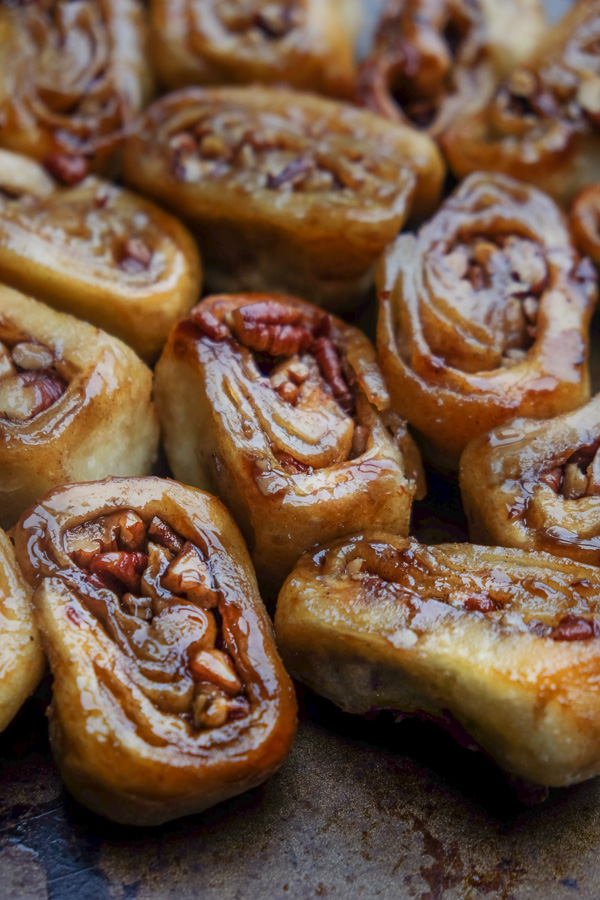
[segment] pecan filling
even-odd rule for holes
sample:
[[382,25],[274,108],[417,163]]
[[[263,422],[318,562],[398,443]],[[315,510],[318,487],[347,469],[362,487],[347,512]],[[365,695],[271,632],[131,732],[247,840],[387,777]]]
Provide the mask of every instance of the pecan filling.
[[180,716],[194,729],[201,730],[221,727],[229,722],[250,715],[250,706],[242,680],[226,644],[222,616],[222,596],[213,576],[210,561],[198,546],[186,540],[158,516],[146,521],[132,510],[125,510],[87,522],[66,532],[66,543],[71,559],[85,574],[80,593],[83,604],[100,623],[104,631],[133,665],[131,677],[150,701],[161,711]]
[[[353,459],[365,452],[371,431],[356,420],[356,398],[357,378],[348,361],[343,346],[332,336],[332,321],[328,314],[317,310],[311,317],[299,309],[269,300],[238,307],[226,313],[222,319],[205,308],[192,314],[192,321],[205,336],[217,342],[229,341],[251,352],[262,383],[269,386],[282,401],[299,410],[321,408],[324,402],[334,405],[336,419],[345,433],[348,426],[348,418],[354,419],[354,427],[348,449]],[[290,474],[310,471],[311,467],[294,458],[287,452],[278,453],[275,449],[275,454],[284,470]]]
[[298,14],[300,5],[297,0],[287,0],[287,2],[278,2],[258,0],[220,0],[215,5],[215,9],[224,28],[233,34],[246,37],[247,42],[253,44],[262,39],[272,41],[284,38],[293,30],[297,23]]
[[[536,338],[538,316],[541,297],[549,284],[549,270],[546,258],[539,245],[528,238],[512,235],[465,235],[454,244],[444,258],[444,265],[452,277],[460,280],[461,289],[475,296],[476,304],[484,310],[487,318],[498,322],[498,329],[502,336],[501,365],[509,367],[523,361]],[[498,299],[503,301],[502,320],[498,320]]]
[[586,497],[600,495],[600,440],[594,444],[579,449],[569,457],[563,465],[553,467],[545,471],[539,479],[541,483],[547,486],[567,500],[578,500]]
[[20,341],[10,348],[0,341],[0,418],[16,422],[27,422],[48,409],[62,397],[67,388],[67,383],[56,369],[57,360],[52,350],[43,344],[33,341]]
[[246,191],[263,190],[274,193],[307,194],[332,193],[340,203],[348,202],[356,191],[380,203],[390,203],[398,194],[398,186],[405,178],[401,161],[383,148],[380,153],[374,153],[372,144],[366,147],[364,135],[354,133],[341,119],[333,124],[322,115],[310,116],[300,108],[296,117],[265,110],[255,111],[236,107],[232,102],[228,108],[207,104],[204,112],[168,138],[170,167],[177,181],[192,183],[210,182],[216,179],[227,179]]

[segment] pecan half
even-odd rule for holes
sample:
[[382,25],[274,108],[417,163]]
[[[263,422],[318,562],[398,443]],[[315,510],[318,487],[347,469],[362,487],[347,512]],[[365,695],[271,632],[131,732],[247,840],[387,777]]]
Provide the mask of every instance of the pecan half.
[[550,636],[553,640],[560,641],[577,641],[588,640],[596,636],[600,630],[594,620],[584,618],[571,614],[562,618],[556,627],[552,629]]
[[235,309],[231,315],[232,330],[243,345],[257,352],[265,352],[273,356],[293,356],[300,352],[306,352],[313,344],[313,333],[304,323],[304,316],[301,310],[297,310],[272,301],[260,301]]
[[342,374],[340,358],[334,345],[330,339],[325,337],[320,337],[312,343],[311,351],[324,378],[330,386],[333,396],[345,412],[350,413],[354,405],[353,396]]
[[73,185],[78,183],[86,177],[89,171],[89,167],[88,160],[83,156],[72,156],[67,154],[57,153],[52,153],[47,156],[45,160],[45,167],[52,176],[64,184],[69,185]]
[[205,334],[214,341],[221,342],[228,340],[230,336],[230,332],[226,325],[221,322],[207,309],[192,311],[191,319],[201,330]]
[[120,248],[118,252],[118,263],[120,268],[130,274],[138,274],[147,270],[151,263],[153,254],[151,249],[141,238],[129,236]]

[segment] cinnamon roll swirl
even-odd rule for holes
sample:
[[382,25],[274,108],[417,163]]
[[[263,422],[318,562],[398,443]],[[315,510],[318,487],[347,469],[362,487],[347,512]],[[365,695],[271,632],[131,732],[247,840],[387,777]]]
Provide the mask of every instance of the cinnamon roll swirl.
[[151,399],[151,372],[130,349],[116,339],[70,316],[56,312],[36,301],[0,285],[0,527],[11,527],[29,504],[57,485],[80,480],[92,480],[112,474],[137,475],[148,473],[157,454],[158,428]]
[[65,183],[76,183],[90,171],[104,171],[123,139],[123,132],[150,97],[152,81],[147,57],[145,11],[139,0],[38,0],[31,2],[5,0],[0,6],[0,146],[35,157]]
[[388,0],[379,23],[373,51],[360,67],[357,98],[365,105],[392,120],[411,123],[438,138],[458,117],[481,110],[492,96],[499,80],[534,49],[544,30],[543,8],[538,0]]
[[31,597],[32,593],[17,564],[12,544],[6,534],[0,529],[0,733],[8,726],[24,702],[34,691],[43,673],[45,661],[37,629],[34,624]]
[[126,179],[141,192],[153,197],[187,222],[200,243],[210,290],[233,292],[240,290],[287,290],[333,308],[361,296],[372,282],[372,267],[388,242],[395,237],[409,213],[424,215],[435,206],[441,189],[444,168],[434,142],[414,129],[389,123],[367,111],[306,94],[263,87],[244,88],[190,88],[160,99],[141,118],[136,133],[127,141],[124,162]]
[[469,519],[471,538],[479,542],[542,550],[583,563],[600,566],[600,399],[600,394],[579,409],[546,421],[518,418],[470,443],[461,458],[460,479],[463,502]]
[[204,809],[261,783],[283,763],[290,749],[295,729],[296,708],[293,689],[276,652],[271,625],[260,599],[248,553],[234,522],[217,499],[170,481],[150,479],[122,479],[58,488],[25,514],[15,530],[16,551],[27,580],[33,587],[37,619],[54,678],[53,698],[49,716],[51,745],[61,775],[72,795],[99,814],[126,824],[154,825]]
[[278,0],[266,3],[261,0],[173,0],[152,0],[153,49],[160,80],[170,89],[192,84],[245,83],[284,83],[311,91],[339,96],[351,96],[355,83],[354,42],[360,21],[358,0]]
[[376,363],[373,349],[362,333],[309,304],[282,295],[241,295],[208,297],[174,328],[156,369],[155,392],[167,456],[176,479],[217,493],[231,510],[248,543],[260,582],[278,588],[301,553],[315,543],[372,525],[407,535],[413,496],[423,488],[419,456],[401,420],[389,413],[389,398]]
[[304,554],[279,595],[275,622],[278,646],[289,672],[348,712],[362,715],[388,709],[402,715],[421,715],[471,739],[510,774],[539,785],[566,786],[600,774],[600,695],[596,687],[600,672],[600,570],[560,559],[544,553],[458,544],[425,547],[413,541],[374,532],[340,540]]
[[564,204],[569,203],[579,190],[591,182],[600,180],[600,138],[598,132],[600,118],[600,0],[578,0],[564,18],[549,30],[535,54],[506,77],[485,109],[473,115],[458,119],[443,136],[442,144],[454,173],[459,177],[478,170],[498,171],[536,185]]
[[502,176],[479,173],[468,177],[417,235],[401,235],[388,252],[380,272],[380,312],[378,342],[381,363],[395,411],[419,430],[434,463],[456,469],[462,451],[470,440],[518,414],[546,418],[579,406],[589,397],[588,354],[588,327],[597,291],[594,269],[575,253],[563,216],[550,198],[535,189]]
[[76,187],[58,187],[38,164],[20,155],[0,150],[0,280],[59,309],[85,319],[119,337],[135,349],[145,360],[154,361],[159,354],[175,321],[192,307],[200,295],[201,271],[195,243],[182,224],[150,202],[92,175]]

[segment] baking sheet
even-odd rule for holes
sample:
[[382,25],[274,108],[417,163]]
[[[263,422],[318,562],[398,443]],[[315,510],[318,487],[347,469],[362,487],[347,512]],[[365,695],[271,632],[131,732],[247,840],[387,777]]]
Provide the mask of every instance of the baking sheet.
[[[299,690],[301,710],[298,738],[288,763],[268,783],[203,814],[153,830],[127,829],[101,820],[72,801],[64,791],[48,750],[45,713],[51,689],[47,679],[0,740],[0,900],[156,900],[198,898],[236,900],[381,897],[402,900],[564,900],[598,900],[600,896],[600,779],[553,793],[543,806],[528,810],[519,805],[501,773],[483,756],[460,748],[436,727],[410,720],[398,725],[388,721],[367,722],[344,715],[312,695]],[[455,485],[433,479],[428,499],[415,510],[415,526],[421,539],[465,538],[464,523]],[[364,0],[372,17],[380,2]],[[555,13],[568,4],[560,0],[551,4]]]

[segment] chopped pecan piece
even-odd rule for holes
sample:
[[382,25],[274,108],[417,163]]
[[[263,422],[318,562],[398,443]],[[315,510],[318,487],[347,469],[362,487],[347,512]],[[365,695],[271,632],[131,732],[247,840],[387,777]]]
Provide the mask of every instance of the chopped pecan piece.
[[468,611],[474,611],[484,613],[494,612],[503,608],[501,603],[490,596],[474,595],[465,601],[464,606]]
[[266,184],[268,189],[275,190],[287,184],[293,185],[302,181],[316,169],[316,162],[313,157],[301,156],[291,162],[287,165],[276,175],[268,174]]
[[550,632],[550,636],[553,640],[560,641],[579,641],[588,640],[596,636],[600,631],[595,620],[591,619],[587,619],[571,614],[562,618],[556,627]]
[[24,341],[13,346],[11,354],[13,362],[19,368],[28,370],[37,371],[50,368],[54,362],[54,356],[51,350],[42,344]]
[[111,587],[115,581],[124,586],[131,592],[139,592],[141,584],[141,576],[147,566],[148,558],[146,554],[139,552],[131,552],[119,551],[99,554],[92,559],[89,565],[89,571],[106,581],[107,586]]
[[148,269],[152,260],[153,253],[150,247],[139,237],[132,237],[130,236],[120,248],[119,253],[119,267],[124,271],[130,274],[138,274]]
[[548,486],[557,493],[560,489],[563,478],[563,471],[562,467],[556,466],[543,474],[539,479],[540,483],[544,484]]
[[210,338],[215,341],[220,342],[227,340],[230,336],[230,332],[227,326],[221,322],[207,309],[192,311],[192,321]]
[[207,682],[214,685],[226,694],[234,696],[242,690],[242,684],[235,672],[229,654],[214,648],[213,650],[200,650],[190,661],[190,669],[195,681],[202,682]]
[[185,544],[184,539],[179,536],[170,526],[157,516],[154,516],[150,523],[148,535],[151,540],[162,545],[175,554],[180,554]]
[[201,557],[196,547],[190,543],[186,543],[181,553],[170,564],[162,578],[162,586],[176,594],[185,594],[189,600],[199,604],[204,608],[212,608],[217,606],[219,597],[218,591],[214,590],[212,584],[212,577],[208,565]]
[[336,349],[330,339],[322,337],[315,340],[310,350],[315,358],[323,376],[331,388],[334,397],[345,412],[351,413],[354,403],[352,394],[342,374],[340,359]]
[[57,153],[52,153],[47,156],[45,160],[45,166],[49,173],[59,181],[67,185],[73,185],[78,183],[84,179],[88,174],[89,168],[88,160],[83,156],[72,156],[67,154]]
[[21,421],[28,421],[49,408],[66,392],[66,383],[55,373],[41,373],[33,371],[25,371],[14,376],[5,378],[0,381],[0,415],[10,420]]

